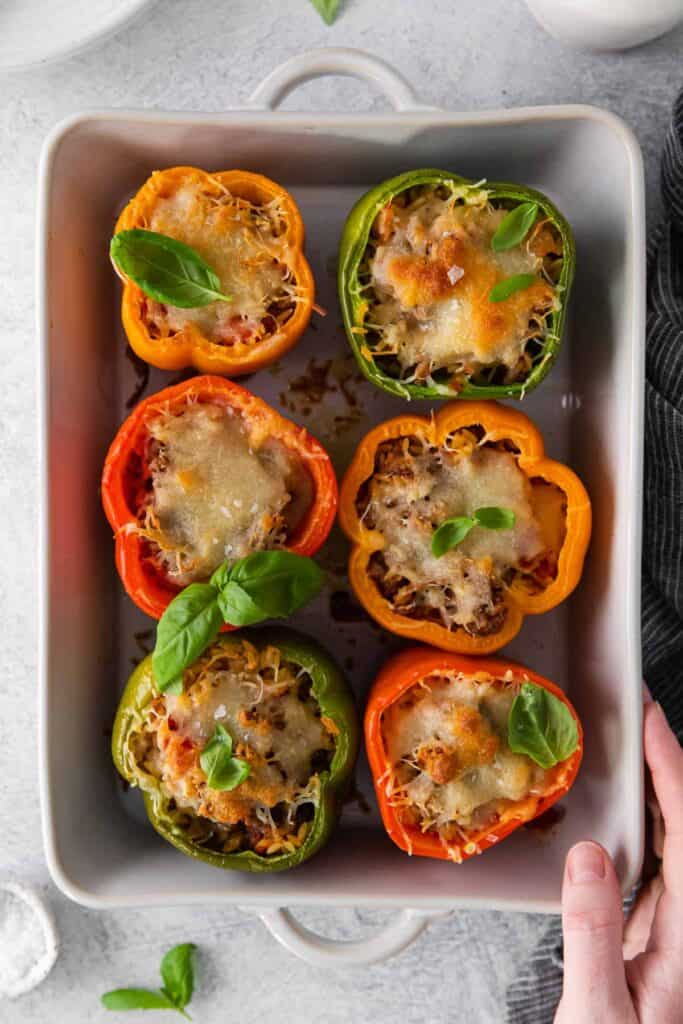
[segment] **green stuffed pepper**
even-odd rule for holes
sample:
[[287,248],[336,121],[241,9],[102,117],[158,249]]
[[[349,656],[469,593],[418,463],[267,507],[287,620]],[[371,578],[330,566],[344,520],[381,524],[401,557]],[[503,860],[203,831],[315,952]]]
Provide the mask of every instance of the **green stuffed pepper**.
[[132,785],[141,788],[147,812],[154,829],[183,853],[221,868],[258,872],[283,871],[302,863],[319,850],[329,838],[354,767],[359,741],[357,714],[346,681],[328,655],[312,641],[283,629],[221,635],[184,673],[181,694],[160,693],[153,680],[151,655],[143,660],[129,679],[116,716],[111,747],[118,772]]
[[473,182],[442,170],[426,169],[404,173],[373,188],[358,201],[348,217],[341,240],[339,266],[339,292],[346,332],[362,372],[372,383],[402,398],[522,398],[548,374],[560,346],[575,261],[575,249],[571,228],[555,206],[541,193],[519,185]]

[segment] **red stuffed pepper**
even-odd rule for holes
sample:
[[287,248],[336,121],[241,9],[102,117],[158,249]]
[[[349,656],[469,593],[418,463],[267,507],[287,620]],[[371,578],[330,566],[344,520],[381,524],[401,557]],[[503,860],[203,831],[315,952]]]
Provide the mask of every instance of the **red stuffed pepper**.
[[334,521],[337,507],[337,481],[327,451],[303,428],[292,423],[243,387],[220,377],[199,376],[150,396],[138,405],[121,427],[108,452],[102,476],[103,507],[115,534],[117,568],[128,595],[145,612],[158,620],[179,590],[192,583],[206,581],[221,563],[236,561],[257,550],[283,548],[301,555],[313,555],[324,542]]
[[365,717],[366,746],[383,823],[391,839],[406,853],[460,862],[496,844],[525,823],[537,817],[568,792],[575,779],[582,758],[583,736],[578,716],[563,692],[553,683],[523,666],[502,659],[472,658],[418,646],[403,652],[385,663],[371,690]]

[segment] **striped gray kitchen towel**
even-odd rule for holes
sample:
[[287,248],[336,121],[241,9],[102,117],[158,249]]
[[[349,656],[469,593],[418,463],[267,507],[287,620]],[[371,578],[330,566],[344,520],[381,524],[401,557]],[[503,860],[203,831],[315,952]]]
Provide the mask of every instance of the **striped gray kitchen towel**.
[[[653,695],[661,703],[680,740],[683,732],[683,91],[674,105],[672,120],[665,143],[662,164],[662,187],[665,210],[664,220],[650,240],[648,255],[648,304],[645,399],[645,459],[642,604],[642,649],[644,674]],[[562,988],[561,929],[559,918],[552,918],[540,943],[507,992],[507,1011],[509,1024],[548,1024],[552,1021]]]

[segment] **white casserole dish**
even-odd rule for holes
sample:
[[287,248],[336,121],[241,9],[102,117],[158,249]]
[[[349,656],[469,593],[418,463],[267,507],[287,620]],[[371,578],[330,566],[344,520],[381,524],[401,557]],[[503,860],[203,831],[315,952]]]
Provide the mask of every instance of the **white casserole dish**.
[[[460,114],[418,105],[408,85],[381,61],[355,51],[331,50],[305,54],[276,70],[255,93],[247,109],[219,115],[109,112],[78,115],[57,126],[45,144],[41,163],[38,229],[42,512],[40,574],[42,598],[40,705],[40,781],[46,856],[54,881],[70,898],[92,907],[216,902],[253,906],[285,945],[316,964],[367,963],[391,955],[419,933],[430,915],[461,906],[557,913],[563,862],[568,847],[582,837],[600,840],[614,857],[625,894],[639,874],[643,842],[640,638],[640,571],[642,404],[644,337],[644,190],[640,152],[631,132],[616,116],[592,107],[564,106]],[[153,169],[181,163],[213,169],[240,167],[264,172],[290,188],[301,206],[320,303],[330,311],[275,370],[260,371],[247,386],[306,425],[330,448],[338,471],[343,471],[359,438],[376,422],[407,410],[403,402],[353,379],[361,416],[337,388],[309,411],[297,390],[280,397],[307,369],[311,357],[335,360],[332,370],[342,376],[352,370],[336,300],[334,264],[341,227],[353,200],[372,184],[409,168],[440,166],[477,179],[512,180],[539,187],[553,198],[574,227],[578,248],[577,275],[564,351],[551,374],[521,406],[542,429],[550,456],[568,461],[584,480],[594,503],[594,534],[583,581],[570,601],[549,614],[529,619],[506,652],[566,687],[584,723],[585,760],[560,822],[544,833],[523,827],[499,847],[460,866],[407,856],[392,846],[375,814],[350,805],[326,851],[291,873],[258,877],[219,871],[181,856],[141,822],[137,794],[122,795],[104,736],[137,650],[132,633],[153,626],[127,600],[114,570],[112,538],[99,504],[99,479],[105,451],[125,413],[124,402],[135,386],[118,317],[119,289],[107,258],[107,243],[120,207]],[[295,625],[316,636],[343,662],[348,658],[360,707],[379,663],[400,643],[365,622],[340,623],[330,616],[329,593],[296,617]],[[298,82],[325,73],[352,74],[381,86],[397,108],[390,114],[362,115],[275,113],[274,108]],[[388,906],[404,910],[384,933],[359,944],[336,944],[310,935],[280,908],[304,904]],[[346,552],[339,536],[328,544],[327,563],[340,568]],[[153,370],[147,393],[167,384],[172,375]],[[359,789],[373,801],[365,761],[359,771]],[[334,577],[332,590],[348,589]]]

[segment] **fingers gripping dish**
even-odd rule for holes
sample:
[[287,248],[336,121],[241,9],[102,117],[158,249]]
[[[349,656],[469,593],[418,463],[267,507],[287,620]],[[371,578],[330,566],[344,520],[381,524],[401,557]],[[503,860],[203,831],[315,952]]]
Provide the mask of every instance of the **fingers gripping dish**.
[[205,373],[218,373],[233,376],[253,371],[277,359],[295,343],[308,325],[314,300],[314,281],[303,252],[304,230],[302,219],[293,198],[286,190],[262,175],[236,170],[211,173],[191,167],[177,167],[155,172],[123,210],[116,225],[116,233],[138,229],[159,233],[193,248],[213,270],[228,301],[217,300],[200,307],[184,308],[156,301],[129,279],[123,284],[122,319],[130,345],[143,360],[162,369],[180,369],[189,365]]
[[427,169],[404,173],[377,186],[360,199],[347,220],[340,248],[339,292],[347,334],[362,371],[375,384],[402,397],[522,397],[549,372],[560,345],[569,290],[574,273],[574,243],[568,223],[544,195],[522,186],[469,181],[445,171]]
[[386,663],[371,689],[365,717],[366,746],[384,826],[394,842],[407,853],[460,862],[496,844],[521,825],[537,817],[568,792],[575,779],[582,758],[583,738],[580,722],[572,705],[556,685],[522,666],[502,660],[469,658],[422,647],[406,650]]
[[327,453],[307,431],[289,421],[244,388],[222,378],[205,375],[166,389],[141,402],[121,427],[107,454],[102,479],[102,496],[105,512],[116,536],[116,565],[128,595],[144,611],[157,619],[182,586],[207,579],[223,561],[233,562],[259,549],[286,548],[300,555],[311,555],[324,543],[336,515],[337,481]]
[[112,741],[113,758],[119,772],[131,785],[141,788],[149,818],[157,832],[184,853],[218,867],[257,872],[286,870],[310,858],[329,838],[356,759],[359,733],[355,709],[346,682],[327,654],[312,641],[283,630],[250,631],[248,640],[237,634],[219,637],[184,674],[181,694],[161,693],[155,685],[150,656],[144,659],[130,678],[117,712]]
[[501,648],[519,631],[525,615],[546,612],[568,597],[580,578],[591,527],[590,502],[582,484],[570,469],[545,457],[542,436],[525,415],[489,401],[449,404],[431,419],[407,415],[380,424],[362,440],[343,481],[340,500],[340,523],[352,543],[349,565],[350,581],[360,602],[381,625],[393,632],[456,652],[484,654]]

